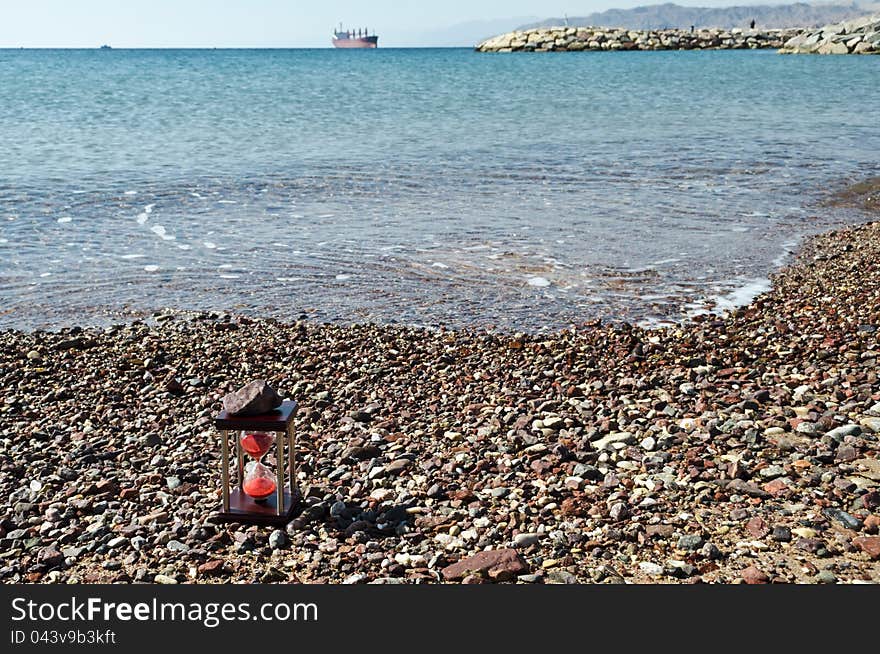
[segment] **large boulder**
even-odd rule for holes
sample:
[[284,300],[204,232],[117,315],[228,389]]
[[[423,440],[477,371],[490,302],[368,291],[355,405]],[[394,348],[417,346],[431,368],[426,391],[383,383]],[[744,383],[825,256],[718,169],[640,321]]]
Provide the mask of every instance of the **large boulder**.
[[880,30],[880,15],[873,15],[864,17],[856,20],[827,26],[806,32],[785,42],[780,52],[785,53],[830,54],[871,54],[880,50],[874,42],[875,36]]

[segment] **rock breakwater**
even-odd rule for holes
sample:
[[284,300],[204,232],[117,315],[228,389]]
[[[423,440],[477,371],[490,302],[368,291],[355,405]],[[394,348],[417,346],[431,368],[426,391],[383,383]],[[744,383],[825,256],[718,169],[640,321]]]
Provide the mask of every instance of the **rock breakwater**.
[[787,40],[780,52],[784,54],[880,54],[880,14],[843,22],[813,30],[806,31]]
[[803,32],[801,28],[791,29],[755,30],[708,28],[691,31],[683,29],[631,30],[619,28],[585,27],[557,27],[515,31],[491,38],[477,45],[475,49],[480,52],[548,52],[553,51],[690,50],[761,49],[777,49]]

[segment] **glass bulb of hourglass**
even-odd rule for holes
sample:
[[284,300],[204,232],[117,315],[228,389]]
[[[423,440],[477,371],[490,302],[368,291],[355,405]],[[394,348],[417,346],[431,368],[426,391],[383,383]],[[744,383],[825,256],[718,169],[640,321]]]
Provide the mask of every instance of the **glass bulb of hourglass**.
[[252,458],[257,461],[261,460],[264,455],[268,452],[275,439],[274,434],[263,432],[244,432],[241,436],[241,445],[243,450]]
[[276,482],[272,471],[264,465],[258,461],[251,461],[246,464],[244,472],[242,487],[244,492],[253,499],[258,501],[268,499],[276,490]]

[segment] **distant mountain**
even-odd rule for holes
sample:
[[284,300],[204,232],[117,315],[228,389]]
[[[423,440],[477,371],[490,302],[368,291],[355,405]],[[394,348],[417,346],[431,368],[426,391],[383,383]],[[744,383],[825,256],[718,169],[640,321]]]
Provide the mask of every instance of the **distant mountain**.
[[476,43],[480,42],[497,34],[512,31],[525,22],[539,20],[536,16],[489,20],[470,21],[417,33],[401,34],[392,34],[394,45],[401,46],[440,47],[471,47]]
[[[640,29],[685,28],[690,26],[731,28],[736,27],[748,27],[751,20],[755,20],[759,28],[816,27],[856,18],[869,13],[876,2],[860,4],[811,4],[801,3],[777,5],[756,5],[715,8],[681,6],[671,3],[637,7],[632,9],[614,9],[578,17],[567,17],[568,25],[586,25]],[[551,18],[537,22],[521,25],[518,29],[566,25],[566,18]]]

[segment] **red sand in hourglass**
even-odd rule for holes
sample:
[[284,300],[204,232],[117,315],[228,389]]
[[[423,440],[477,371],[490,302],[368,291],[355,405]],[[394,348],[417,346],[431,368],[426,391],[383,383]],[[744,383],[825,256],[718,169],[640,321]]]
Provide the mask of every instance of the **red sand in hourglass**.
[[241,441],[242,447],[247,454],[257,460],[261,459],[268,451],[274,441],[274,436],[268,433],[257,432],[253,433],[248,433],[242,436]]
[[256,500],[262,500],[271,496],[276,491],[276,484],[272,479],[264,477],[255,477],[250,479],[246,479],[243,484],[243,489],[246,494]]

